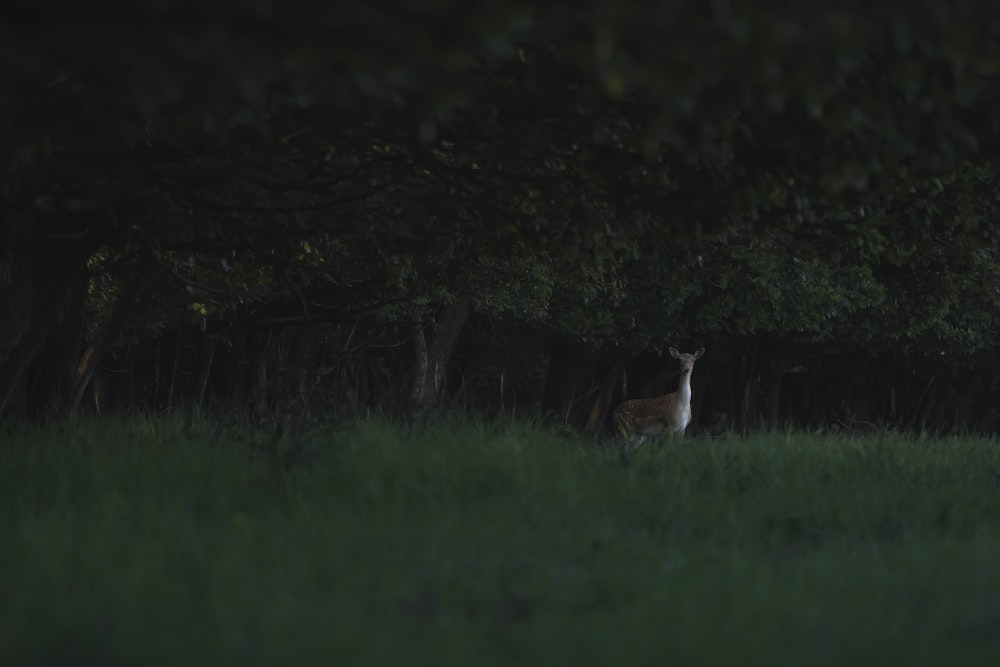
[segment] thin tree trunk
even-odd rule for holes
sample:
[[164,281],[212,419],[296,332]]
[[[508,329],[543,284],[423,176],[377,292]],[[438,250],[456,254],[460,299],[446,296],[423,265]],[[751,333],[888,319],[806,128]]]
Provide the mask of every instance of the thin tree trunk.
[[34,288],[28,254],[22,252],[11,231],[0,227],[6,233],[0,238],[6,247],[0,254],[0,370],[4,369],[6,363],[13,355],[30,329],[33,306]]
[[[0,416],[6,413],[23,386],[24,374],[48,338],[49,334],[57,325],[64,311],[65,295],[62,299],[54,299],[46,304],[40,315],[33,315],[26,332],[20,339],[19,343],[8,355],[7,360],[0,369]],[[70,293],[75,290],[69,289],[63,293]]]
[[247,392],[246,387],[249,384],[246,377],[248,373],[249,364],[242,360],[236,367],[232,374],[232,382],[230,392],[230,398],[228,407],[216,426],[212,436],[213,442],[218,442],[221,438],[223,432],[231,423],[234,419],[239,406]]
[[172,409],[177,380],[178,369],[181,352],[181,345],[182,335],[179,329],[173,332],[174,343],[170,368],[170,377],[167,391],[166,406],[168,411]]
[[93,373],[90,383],[92,391],[94,413],[98,415],[102,413],[105,406],[105,380],[104,375],[98,367]]
[[42,366],[42,374],[37,378],[45,384],[39,405],[43,405],[46,412],[51,415],[57,415],[76,404],[73,402],[76,371],[85,334],[86,302],[88,280],[81,274],[64,298],[60,317],[50,336]]
[[289,364],[295,379],[295,398],[299,407],[296,419],[296,428],[302,427],[307,423],[311,416],[312,395],[322,376],[317,371],[323,364],[317,352],[317,331],[313,328],[299,328],[290,333],[291,345],[289,360]]
[[742,417],[740,405],[737,396],[737,391],[739,375],[739,369],[736,363],[731,363],[727,365],[726,372],[727,379],[726,388],[728,407],[728,413],[731,417],[731,426],[734,430],[742,428]]
[[599,379],[595,400],[585,427],[585,433],[592,437],[596,436],[604,423],[609,410],[614,391],[621,376],[624,366],[623,362],[612,362],[604,371]]
[[561,420],[567,419],[569,409],[573,402],[575,397],[577,363],[578,359],[573,348],[561,340],[553,344],[542,400],[542,415],[552,415]]
[[773,358],[769,360],[769,368],[771,373],[770,384],[768,391],[768,428],[772,430],[777,430],[780,426],[780,407],[781,395],[782,373],[779,365]]
[[750,339],[748,352],[745,358],[745,369],[743,377],[742,422],[743,433],[756,427],[758,422],[756,393],[757,389],[757,343],[755,339]]
[[[256,345],[256,355],[254,386],[254,398],[252,407],[257,417],[262,418],[267,414],[268,410],[267,399],[268,401],[268,388],[267,384],[268,368],[268,357],[272,336],[272,330],[268,330],[267,336],[263,343]],[[255,341],[258,336],[254,336]]]
[[218,341],[214,335],[201,335],[199,342],[199,350],[197,356],[197,363],[192,396],[192,406],[199,411],[203,406]]
[[139,267],[129,273],[123,282],[122,292],[114,307],[110,321],[94,339],[84,352],[77,367],[71,399],[70,409],[75,409],[79,404],[96,369],[113,344],[117,341],[128,323],[128,318],[133,304],[143,283],[146,263],[141,262]]
[[426,404],[428,391],[427,386],[430,365],[427,339],[422,319],[418,313],[414,312],[411,316],[411,331],[414,349],[414,364],[410,396],[410,402],[415,407]]
[[157,338],[156,349],[154,358],[153,391],[151,405],[155,406],[158,404],[160,395],[162,358],[162,336]]

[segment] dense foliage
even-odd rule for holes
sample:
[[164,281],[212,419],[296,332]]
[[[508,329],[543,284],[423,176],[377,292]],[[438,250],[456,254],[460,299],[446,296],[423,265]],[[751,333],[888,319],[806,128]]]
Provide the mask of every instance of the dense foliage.
[[[293,3],[11,2],[0,20],[4,133],[0,185],[0,414],[74,409],[86,396],[95,405],[258,404],[333,402],[345,408],[423,406],[454,396],[494,410],[513,386],[527,405],[582,419],[591,387],[616,379],[629,358],[675,345],[705,344],[716,361],[709,402],[734,425],[852,421],[995,429],[998,386],[983,370],[997,361],[1000,288],[997,174],[1000,27],[989,4],[970,0],[849,4],[640,2],[565,4],[414,2],[348,4],[301,1]],[[850,398],[796,406],[778,391],[783,381]]]

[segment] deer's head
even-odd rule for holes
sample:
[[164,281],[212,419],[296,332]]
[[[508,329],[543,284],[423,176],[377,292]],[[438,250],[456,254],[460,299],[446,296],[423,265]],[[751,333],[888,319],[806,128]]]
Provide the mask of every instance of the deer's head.
[[684,375],[688,375],[692,372],[695,361],[701,357],[705,351],[704,348],[700,348],[693,353],[681,353],[675,348],[671,347],[669,350],[671,356],[679,360],[680,364],[680,372]]

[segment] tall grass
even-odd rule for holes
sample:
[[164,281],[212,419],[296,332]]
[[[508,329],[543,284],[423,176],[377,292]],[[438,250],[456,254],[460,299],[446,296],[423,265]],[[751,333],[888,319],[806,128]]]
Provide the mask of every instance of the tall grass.
[[830,664],[1000,664],[1000,445],[989,439],[858,438],[789,434],[715,441],[698,439],[641,448],[631,459],[540,428],[463,423],[409,430],[380,421],[310,432],[293,465],[249,436],[216,443],[167,422],[108,422],[8,431],[0,448],[0,664],[500,664]]

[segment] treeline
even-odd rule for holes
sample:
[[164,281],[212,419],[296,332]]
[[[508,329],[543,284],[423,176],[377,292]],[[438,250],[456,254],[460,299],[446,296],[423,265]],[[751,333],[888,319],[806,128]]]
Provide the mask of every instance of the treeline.
[[[939,285],[925,294],[870,283],[862,289],[888,293],[883,302],[861,301],[855,294],[863,281],[857,269],[846,268],[842,286],[809,298],[803,285],[790,280],[766,289],[759,274],[746,266],[731,285],[721,288],[717,276],[700,276],[698,294],[680,304],[658,339],[639,349],[598,331],[558,332],[554,320],[534,320],[488,311],[489,293],[471,294],[396,317],[371,311],[349,316],[342,322],[311,322],[297,312],[285,322],[258,319],[249,311],[241,318],[183,322],[143,338],[137,330],[126,331],[135,341],[110,349],[85,397],[85,409],[207,410],[219,416],[233,412],[259,419],[408,414],[454,410],[495,415],[542,417],[605,436],[608,413],[628,389],[629,397],[656,395],[674,390],[676,363],[658,348],[663,345],[709,346],[693,377],[695,428],[704,432],[794,427],[870,430],[874,428],[991,431],[997,427],[998,384],[994,376],[996,307],[987,297],[992,284],[981,274],[943,304],[950,275],[926,276]],[[799,320],[778,309],[779,298],[798,304]],[[956,303],[984,301],[975,313],[963,312]],[[724,307],[728,310],[714,322],[703,314]],[[616,308],[603,302],[596,307],[617,314]],[[682,273],[678,287],[693,278]],[[549,302],[549,310],[567,305]]]
[[695,428],[709,432],[791,426],[993,431],[997,426],[997,333],[1000,329],[995,103],[1000,38],[974,2],[901,4],[862,11],[768,3],[742,13],[692,2],[538,9],[512,4],[469,11],[440,0],[416,17],[404,5],[379,12],[237,5],[224,14],[171,3],[137,3],[126,13],[111,6],[83,14],[58,2],[9,6],[4,97],[11,100],[0,219],[0,416],[45,416],[77,410],[183,410],[266,420],[382,413],[405,415],[461,410],[552,419],[598,435],[625,386],[631,397],[673,390],[668,346],[708,348],[694,373]]

